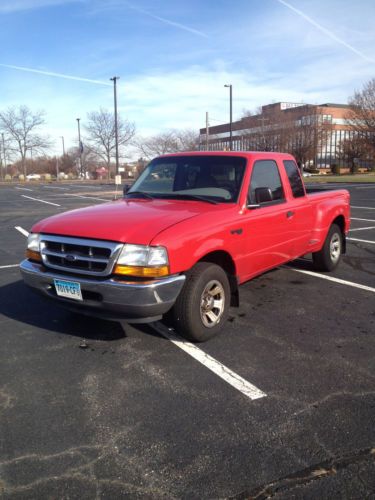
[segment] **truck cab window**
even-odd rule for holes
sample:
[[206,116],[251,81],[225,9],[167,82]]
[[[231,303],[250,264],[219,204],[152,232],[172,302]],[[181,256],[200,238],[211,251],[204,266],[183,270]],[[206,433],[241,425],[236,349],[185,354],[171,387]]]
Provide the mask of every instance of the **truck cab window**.
[[259,160],[254,163],[248,195],[249,204],[258,204],[260,200],[257,200],[256,191],[257,188],[269,188],[272,194],[272,201],[266,203],[279,203],[285,200],[278,168],[276,162],[272,160]]
[[305,192],[300,174],[299,175],[299,170],[295,162],[291,160],[284,160],[283,163],[287,174],[294,198],[302,197],[305,196]]

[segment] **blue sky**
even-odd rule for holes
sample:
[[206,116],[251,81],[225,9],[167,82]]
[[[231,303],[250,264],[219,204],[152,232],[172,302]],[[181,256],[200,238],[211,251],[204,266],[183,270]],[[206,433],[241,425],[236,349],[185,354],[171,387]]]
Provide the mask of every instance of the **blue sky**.
[[[346,103],[349,96],[375,75],[375,2],[371,0],[237,0],[131,0],[0,0],[0,37],[2,50],[0,57],[0,108],[23,103],[34,110],[45,109],[47,122],[46,131],[56,142],[56,153],[60,147],[60,136],[64,135],[67,148],[76,144],[76,117],[84,123],[87,112],[113,106],[113,92],[109,77],[119,76],[119,112],[123,117],[135,122],[140,135],[147,136],[172,128],[202,128],[205,124],[205,111],[209,112],[211,125],[228,121],[228,89],[223,87],[227,82],[233,85],[234,118],[240,118],[243,109],[254,109],[263,104],[280,101],[317,103],[330,102]],[[26,71],[21,68],[35,70],[39,73]]]

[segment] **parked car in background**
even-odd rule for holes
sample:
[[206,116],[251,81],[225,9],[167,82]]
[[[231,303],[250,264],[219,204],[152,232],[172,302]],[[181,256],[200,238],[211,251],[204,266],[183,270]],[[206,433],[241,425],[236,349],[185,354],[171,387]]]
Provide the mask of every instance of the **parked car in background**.
[[40,180],[41,178],[42,177],[38,174],[29,174],[26,176],[26,180],[30,181],[31,180]]

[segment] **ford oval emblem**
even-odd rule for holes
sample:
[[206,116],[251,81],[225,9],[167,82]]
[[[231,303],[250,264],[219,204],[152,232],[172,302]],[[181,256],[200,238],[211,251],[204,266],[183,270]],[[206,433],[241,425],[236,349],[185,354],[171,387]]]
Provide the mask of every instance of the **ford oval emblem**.
[[67,254],[69,255],[66,255],[65,259],[69,262],[75,262],[77,258],[76,257],[76,256],[72,254]]

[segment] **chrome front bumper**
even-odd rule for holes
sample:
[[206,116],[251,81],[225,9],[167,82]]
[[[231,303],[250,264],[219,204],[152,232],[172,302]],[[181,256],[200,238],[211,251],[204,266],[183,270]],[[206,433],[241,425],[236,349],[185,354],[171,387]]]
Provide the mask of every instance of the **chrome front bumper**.
[[[25,283],[44,296],[55,300],[59,304],[74,311],[110,319],[121,319],[131,322],[148,322],[157,320],[172,307],[183,286],[185,279],[185,275],[177,275],[144,283],[138,282],[131,282],[110,277],[106,279],[97,279],[54,272],[41,264],[25,260],[20,263],[21,273]],[[60,297],[55,292],[54,279],[68,280],[80,283],[83,299],[82,301]]]

